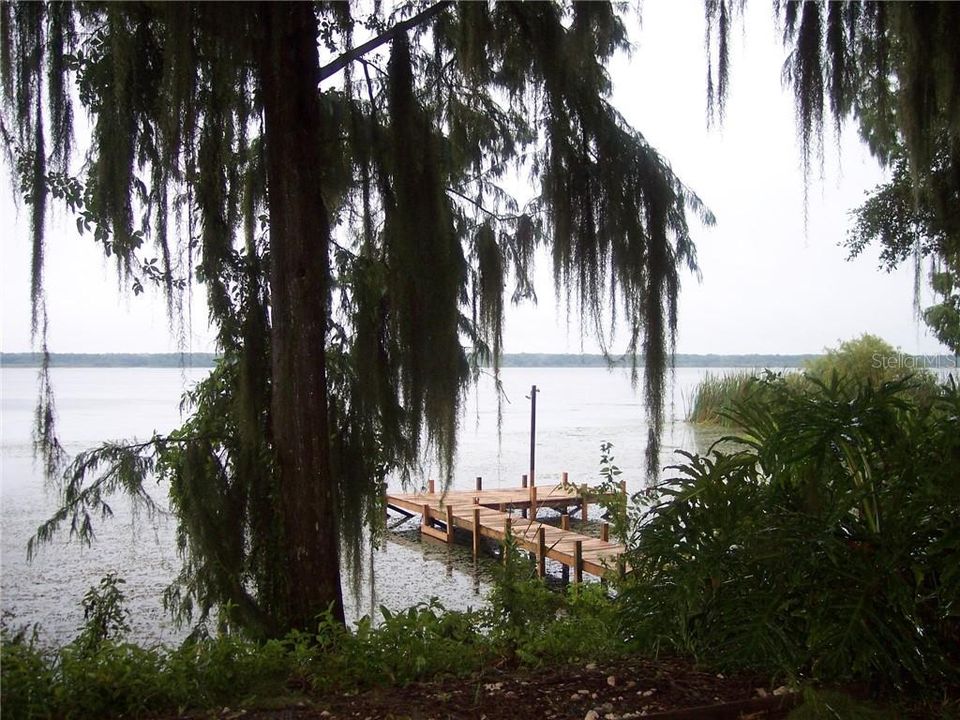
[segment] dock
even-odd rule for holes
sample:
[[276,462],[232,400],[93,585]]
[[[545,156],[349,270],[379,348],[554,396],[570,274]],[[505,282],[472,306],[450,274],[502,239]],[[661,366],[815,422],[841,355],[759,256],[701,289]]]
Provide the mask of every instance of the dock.
[[[583,572],[602,578],[612,573],[623,574],[627,569],[623,561],[624,545],[609,541],[608,523],[602,523],[600,538],[578,533],[569,529],[570,511],[579,512],[581,522],[587,521],[590,498],[600,497],[595,491],[568,483],[564,473],[564,482],[556,485],[484,490],[478,477],[475,490],[450,490],[438,493],[431,479],[425,492],[409,493],[388,493],[386,499],[388,507],[408,517],[421,516],[421,534],[449,543],[454,542],[455,529],[460,529],[471,534],[474,558],[479,555],[481,539],[487,538],[503,545],[509,534],[516,549],[530,553],[535,557],[539,576],[544,577],[546,559],[554,560],[569,568],[574,582],[582,582]],[[544,506],[561,511],[561,527],[538,521],[536,512]],[[625,483],[621,483],[621,492],[625,494]]]

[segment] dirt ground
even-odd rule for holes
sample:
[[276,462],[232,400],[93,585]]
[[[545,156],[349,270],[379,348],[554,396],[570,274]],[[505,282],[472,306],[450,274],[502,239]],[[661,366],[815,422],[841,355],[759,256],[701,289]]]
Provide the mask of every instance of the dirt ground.
[[221,711],[218,717],[260,720],[303,720],[317,718],[355,718],[377,720],[469,718],[479,720],[521,720],[573,718],[588,720],[627,720],[640,717],[678,720],[707,718],[752,720],[783,717],[798,699],[781,688],[769,688],[758,678],[746,675],[728,677],[700,671],[686,661],[629,659],[615,662],[529,671],[507,669],[487,671],[482,678],[458,679],[377,689],[356,695],[319,698],[308,705],[269,711]]

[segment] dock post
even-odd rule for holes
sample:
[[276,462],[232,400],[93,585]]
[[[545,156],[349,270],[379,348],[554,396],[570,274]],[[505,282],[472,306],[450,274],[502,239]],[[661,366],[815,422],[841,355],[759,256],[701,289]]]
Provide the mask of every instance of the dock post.
[[620,486],[621,492],[625,499],[627,496],[627,483],[625,479],[620,480]]
[[563,473],[562,471],[562,485],[565,489],[567,488],[569,484],[568,477],[568,472],[564,471]]
[[[528,475],[523,473],[522,478],[522,483],[521,487],[525,490],[528,486]],[[522,508],[521,513],[522,516],[525,520],[528,516],[528,511],[526,508]]]
[[504,526],[503,553],[502,551],[504,565],[508,562],[509,549],[509,541],[511,534],[511,519],[509,515],[505,519]]
[[605,542],[609,541],[609,522],[603,522],[601,526],[601,534],[600,539]]
[[537,486],[531,484],[529,491],[530,513],[530,518],[535,519],[537,515]]
[[581,522],[584,526],[588,520],[588,507],[589,503],[586,494],[581,499]]
[[480,513],[479,508],[476,504],[473,508],[473,532],[472,543],[473,557],[475,561],[478,559],[480,544]]
[[568,513],[564,512],[561,516],[561,529],[569,531],[570,527],[570,517]]
[[476,480],[476,491],[478,492],[482,491],[482,477],[477,475]]
[[531,386],[531,393],[529,397],[531,401],[531,415],[530,438],[530,461],[529,482],[531,486],[535,486],[535,453],[536,431],[536,396],[538,392],[537,385]]
[[543,578],[545,575],[545,556],[546,552],[545,539],[545,529],[542,524],[538,529],[537,546],[537,573],[538,577]]
[[428,493],[432,495],[433,494],[435,494],[435,480],[431,478],[431,479],[428,480]]
[[426,503],[422,504],[421,521],[421,525],[425,527],[430,526],[430,505]]
[[448,544],[454,542],[454,530],[453,507],[447,503],[446,508],[447,539]]
[[582,540],[576,540],[574,543],[574,583],[581,583],[583,579],[582,575],[583,571],[582,554]]

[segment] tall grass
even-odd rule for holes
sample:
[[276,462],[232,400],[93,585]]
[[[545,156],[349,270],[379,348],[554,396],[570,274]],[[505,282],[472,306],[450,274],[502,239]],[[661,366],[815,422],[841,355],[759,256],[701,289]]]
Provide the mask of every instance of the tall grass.
[[728,414],[736,404],[748,401],[758,390],[757,373],[746,369],[720,375],[707,373],[695,388],[687,418],[688,422],[707,425],[726,426],[734,425]]
[[[855,390],[867,382],[875,387],[885,383],[907,380],[901,391],[923,405],[931,403],[937,395],[937,379],[930,371],[916,365],[912,360],[878,337],[865,334],[858,338],[840,343],[836,348],[825,348],[823,355],[805,363],[801,371],[790,371],[783,373],[785,381],[809,394],[816,393],[817,384],[836,382],[841,389]],[[778,400],[761,380],[771,374],[769,370],[739,370],[722,375],[707,374],[694,389],[687,421],[691,423],[724,427],[738,427],[738,422],[734,418],[740,408],[752,405],[761,406]]]

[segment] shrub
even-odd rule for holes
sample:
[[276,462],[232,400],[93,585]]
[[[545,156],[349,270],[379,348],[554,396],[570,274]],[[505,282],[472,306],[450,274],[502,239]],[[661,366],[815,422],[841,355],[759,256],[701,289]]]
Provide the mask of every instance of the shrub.
[[48,660],[37,645],[36,633],[23,629],[13,631],[4,626],[0,630],[0,649],[2,656],[0,663],[0,688],[2,695],[0,702],[0,716],[5,720],[30,720],[48,717],[52,699],[53,676]]
[[659,488],[659,500],[637,525],[628,557],[636,573],[622,590],[624,621],[634,641],[649,649],[670,648],[723,666],[773,669],[784,675],[831,681],[865,680],[876,686],[935,690],[958,676],[960,576],[955,558],[960,554],[960,530],[955,519],[960,500],[960,392],[953,383],[942,387],[927,405],[915,402],[910,378],[884,383],[809,380],[803,387],[772,375],[758,381],[772,402],[738,404],[730,414],[743,429],[732,452],[713,451],[706,456],[684,454],[686,461],[675,467],[676,476]]

